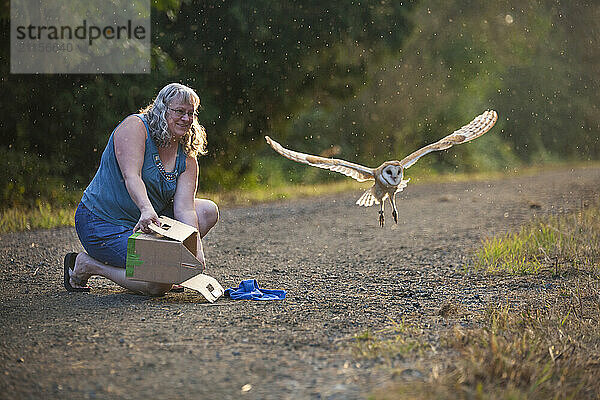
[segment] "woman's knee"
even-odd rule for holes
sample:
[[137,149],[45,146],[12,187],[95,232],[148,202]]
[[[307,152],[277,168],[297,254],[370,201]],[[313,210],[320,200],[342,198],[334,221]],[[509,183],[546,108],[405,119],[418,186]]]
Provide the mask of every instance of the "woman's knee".
[[202,225],[207,226],[209,229],[217,223],[219,218],[219,212],[217,204],[210,200],[204,199],[196,199],[195,203],[197,215],[199,220],[199,224]]

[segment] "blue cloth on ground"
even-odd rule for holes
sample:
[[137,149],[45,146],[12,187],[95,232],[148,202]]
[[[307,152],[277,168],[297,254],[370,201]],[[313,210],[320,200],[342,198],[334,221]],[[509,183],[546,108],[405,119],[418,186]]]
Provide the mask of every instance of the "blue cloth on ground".
[[236,300],[283,300],[286,295],[286,290],[260,289],[256,280],[254,279],[248,279],[241,282],[238,288],[229,288],[225,290],[224,295]]

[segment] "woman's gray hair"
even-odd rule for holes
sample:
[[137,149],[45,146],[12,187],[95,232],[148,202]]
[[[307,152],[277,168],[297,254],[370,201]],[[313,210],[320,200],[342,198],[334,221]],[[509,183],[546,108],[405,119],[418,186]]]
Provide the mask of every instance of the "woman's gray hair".
[[[200,106],[200,101],[199,97],[193,89],[184,85],[177,83],[171,83],[162,88],[152,103],[146,107],[140,110],[148,123],[150,135],[157,146],[162,147],[166,146],[171,140],[171,135],[168,129],[166,114],[170,103],[175,100],[179,100],[192,106],[196,109]],[[193,118],[190,130],[179,141],[184,147],[185,154],[189,156],[196,157],[200,154],[206,154],[206,132],[204,127],[198,123],[197,118]]]

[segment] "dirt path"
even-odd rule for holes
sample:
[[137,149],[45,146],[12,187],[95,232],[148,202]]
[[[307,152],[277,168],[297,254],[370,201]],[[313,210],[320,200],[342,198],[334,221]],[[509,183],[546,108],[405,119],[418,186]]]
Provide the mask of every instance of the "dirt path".
[[69,294],[62,288],[62,257],[67,251],[82,250],[73,228],[7,234],[0,237],[0,398],[85,398],[122,399],[174,398],[356,399],[392,380],[388,369],[376,363],[353,359],[348,347],[353,335],[369,329],[377,330],[407,316],[424,328],[433,341],[447,323],[437,314],[443,301],[454,301],[475,312],[496,301],[518,302],[520,293],[545,290],[544,278],[466,276],[461,269],[482,238],[507,231],[538,213],[554,213],[572,209],[598,196],[600,189],[600,167],[591,167],[485,182],[411,185],[399,196],[400,216],[398,225],[393,224],[388,210],[386,228],[378,228],[376,208],[364,209],[353,205],[361,190],[350,194],[242,208],[221,210],[221,222],[204,240],[210,272],[224,287],[237,286],[242,279],[256,278],[261,287],[288,290],[283,302],[257,302],[222,299],[211,305],[191,291],[155,299],[127,293],[105,279],[91,279],[91,294]]

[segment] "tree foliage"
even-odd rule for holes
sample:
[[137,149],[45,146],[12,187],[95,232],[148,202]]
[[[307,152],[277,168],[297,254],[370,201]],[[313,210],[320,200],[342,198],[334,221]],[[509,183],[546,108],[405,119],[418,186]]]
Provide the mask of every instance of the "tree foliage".
[[110,132],[122,118],[148,104],[164,84],[175,81],[190,85],[199,92],[204,107],[199,117],[208,130],[209,155],[201,158],[200,189],[205,190],[272,184],[283,181],[306,182],[335,179],[338,175],[295,164],[278,156],[265,145],[263,135],[268,134],[294,149],[316,153],[323,152],[370,165],[397,158],[454,130],[487,108],[495,108],[501,117],[493,131],[474,143],[424,157],[414,168],[445,169],[495,169],[523,163],[563,160],[598,159],[600,152],[598,133],[600,127],[598,62],[600,57],[600,5],[591,1],[534,0],[523,2],[508,0],[493,2],[455,0],[420,3],[392,1],[265,1],[222,1],[152,0],[152,73],[148,75],[9,75],[9,24],[2,24],[0,89],[2,93],[0,193],[5,207],[38,198],[60,199],[55,187],[84,188],[93,175]]
[[[268,130],[285,128],[290,115],[301,110],[316,97],[324,102],[350,97],[366,77],[367,65],[398,49],[408,30],[407,16],[412,2],[376,1],[341,1],[331,5],[318,1],[201,1],[153,0],[152,33],[152,74],[146,75],[9,75],[9,25],[2,26],[2,75],[0,86],[4,98],[0,123],[3,134],[0,145],[9,156],[2,159],[5,173],[1,183],[10,191],[17,186],[22,196],[4,197],[4,207],[36,196],[43,185],[33,176],[37,173],[58,177],[65,187],[85,187],[97,167],[101,152],[111,131],[120,120],[149,103],[164,84],[175,81],[190,85],[198,91],[203,102],[202,122],[208,129],[210,155],[200,160],[203,171],[200,184],[203,190],[237,186],[244,177],[252,174],[253,153]],[[39,170],[26,169],[17,160],[21,158],[35,160],[40,166]],[[14,176],[9,171],[17,169],[21,172]]]
[[[487,135],[470,144],[427,156],[414,168],[453,169],[498,169],[525,163],[537,163],[549,161],[598,159],[600,152],[599,133],[600,76],[597,72],[600,59],[600,6],[597,2],[527,1],[478,2],[456,0],[420,3],[410,17],[414,30],[398,54],[370,67],[370,83],[351,101],[339,102],[335,108],[327,111],[317,106],[294,121],[287,141],[305,150],[314,143],[313,151],[339,144],[342,157],[374,165],[387,159],[396,159],[453,131],[487,108],[497,109],[500,116],[497,126]],[[316,131],[309,143],[303,143],[306,131]]]

